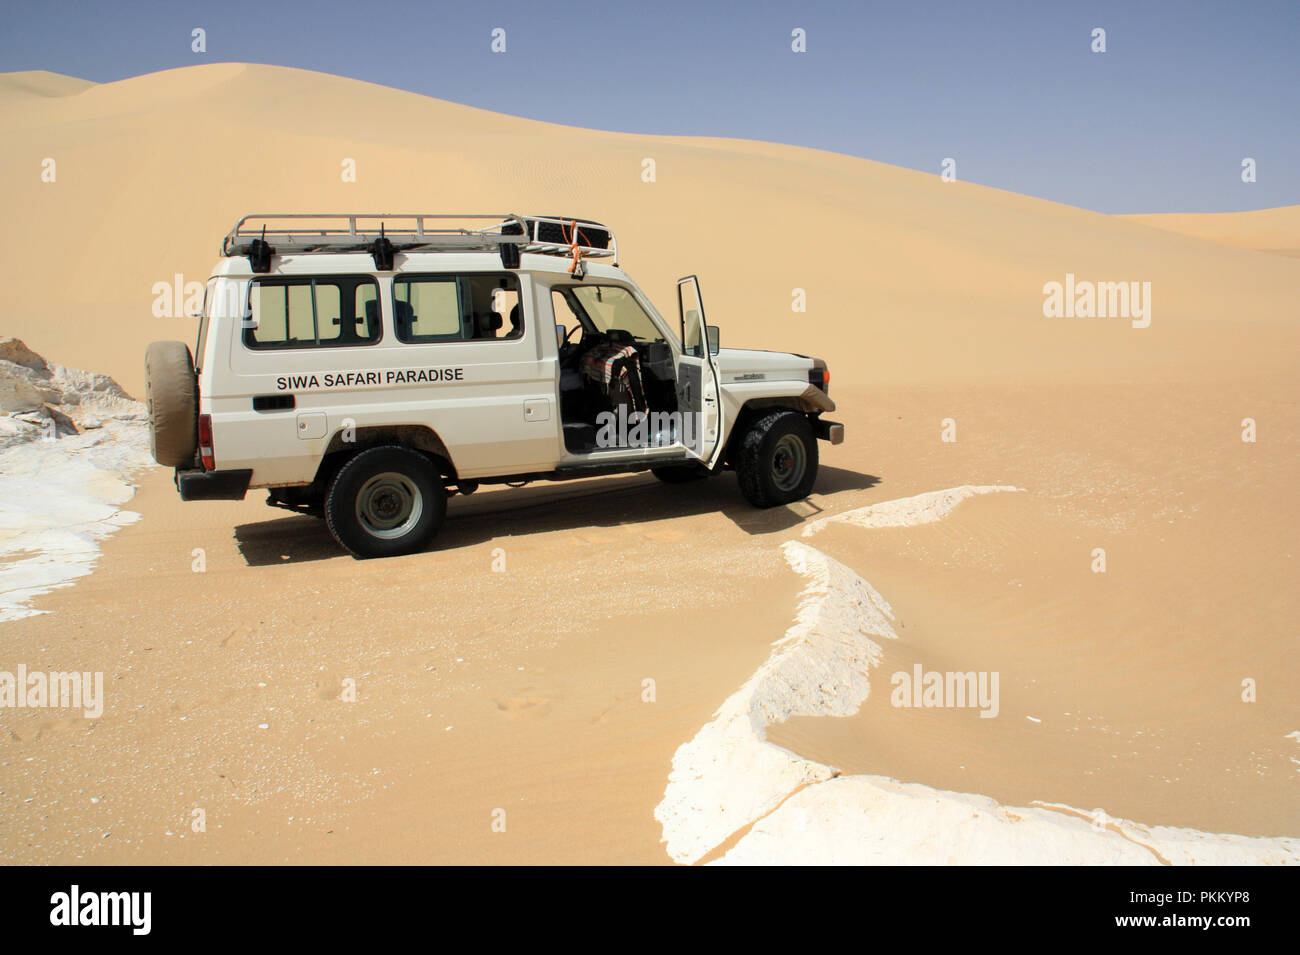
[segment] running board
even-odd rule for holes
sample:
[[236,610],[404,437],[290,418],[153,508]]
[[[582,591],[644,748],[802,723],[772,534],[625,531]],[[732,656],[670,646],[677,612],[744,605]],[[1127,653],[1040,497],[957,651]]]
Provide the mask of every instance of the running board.
[[532,472],[508,475],[475,478],[478,484],[507,484],[537,481],[560,481],[645,471],[655,467],[698,463],[696,458],[656,456],[647,458],[625,459],[615,463],[594,462],[566,465],[547,472]]

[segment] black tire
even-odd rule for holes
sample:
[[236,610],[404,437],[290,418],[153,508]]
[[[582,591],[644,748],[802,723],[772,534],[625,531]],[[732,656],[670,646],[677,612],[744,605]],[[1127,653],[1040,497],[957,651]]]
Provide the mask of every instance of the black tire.
[[815,483],[818,467],[818,447],[810,423],[804,415],[790,410],[775,410],[754,419],[743,436],[734,464],[742,493],[753,506],[764,508],[788,504],[807,497]]
[[655,477],[664,483],[671,484],[685,483],[703,479],[710,476],[710,472],[700,466],[689,464],[685,465],[670,465],[652,468],[651,470]]
[[418,452],[401,446],[380,446],[360,452],[346,462],[331,480],[324,507],[327,524],[336,541],[356,558],[363,559],[403,555],[418,552],[426,548],[442,525],[446,510],[446,493],[438,473],[430,459]]
[[171,467],[189,467],[194,465],[197,443],[198,388],[191,354],[187,345],[177,341],[153,342],[147,347],[145,365],[146,394],[153,457],[161,465]]

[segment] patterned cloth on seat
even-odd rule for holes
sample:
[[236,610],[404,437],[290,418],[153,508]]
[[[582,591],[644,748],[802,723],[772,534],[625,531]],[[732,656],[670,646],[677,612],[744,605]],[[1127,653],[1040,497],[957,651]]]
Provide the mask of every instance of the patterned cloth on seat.
[[616,403],[625,394],[630,393],[634,410],[645,411],[646,406],[642,391],[638,357],[635,347],[612,344],[594,346],[582,356],[581,367],[583,374],[598,385]]

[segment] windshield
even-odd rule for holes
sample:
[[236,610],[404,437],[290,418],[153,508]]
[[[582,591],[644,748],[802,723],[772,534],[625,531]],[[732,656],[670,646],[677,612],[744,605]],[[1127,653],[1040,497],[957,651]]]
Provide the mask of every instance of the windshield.
[[618,286],[583,285],[570,287],[567,291],[572,294],[598,331],[607,333],[612,329],[620,329],[629,333],[637,341],[665,341],[663,335],[629,290]]

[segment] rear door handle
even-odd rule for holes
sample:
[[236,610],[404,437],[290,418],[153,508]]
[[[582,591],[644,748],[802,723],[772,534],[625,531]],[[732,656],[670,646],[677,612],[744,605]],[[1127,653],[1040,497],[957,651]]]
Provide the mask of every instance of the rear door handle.
[[252,401],[253,410],[261,412],[268,412],[294,409],[296,404],[295,396],[291,394],[278,394],[276,395],[267,395],[253,396]]

